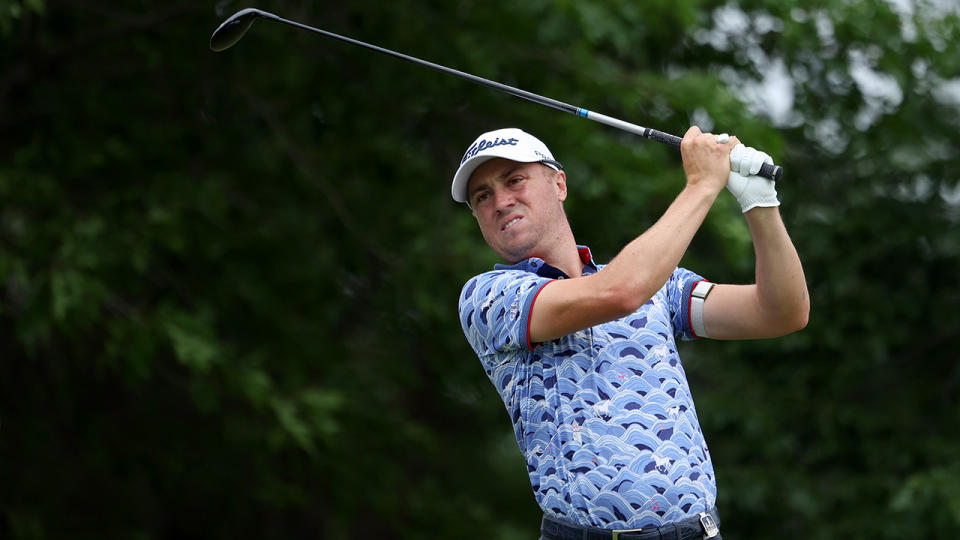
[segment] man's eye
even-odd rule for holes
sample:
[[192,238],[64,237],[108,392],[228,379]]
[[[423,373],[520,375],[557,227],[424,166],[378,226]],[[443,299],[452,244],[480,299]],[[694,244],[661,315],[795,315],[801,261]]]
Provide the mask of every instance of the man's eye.
[[475,196],[474,203],[474,205],[478,204],[486,200],[489,194],[485,193],[480,193]]
[[513,177],[509,179],[507,183],[511,185],[513,185],[519,183],[522,179],[522,177],[516,176],[518,177]]

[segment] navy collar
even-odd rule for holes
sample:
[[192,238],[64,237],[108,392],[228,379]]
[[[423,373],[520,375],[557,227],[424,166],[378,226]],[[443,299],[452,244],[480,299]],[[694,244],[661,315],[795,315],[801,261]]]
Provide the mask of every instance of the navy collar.
[[[563,271],[550,265],[540,258],[533,257],[511,265],[501,264],[495,264],[495,270],[520,270],[537,274],[542,277],[553,279],[561,279],[570,278]],[[578,245],[577,247],[580,258],[584,265],[581,275],[589,275],[599,271],[593,260],[592,254],[589,248],[585,246]]]

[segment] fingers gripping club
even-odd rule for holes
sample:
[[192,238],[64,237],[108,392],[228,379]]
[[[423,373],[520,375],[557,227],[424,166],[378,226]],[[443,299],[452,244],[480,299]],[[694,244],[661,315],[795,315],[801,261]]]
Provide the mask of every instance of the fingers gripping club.
[[761,177],[757,175],[764,164],[772,164],[772,158],[767,154],[739,143],[732,149],[730,155],[731,171],[726,188],[736,197],[744,213],[756,207],[771,207],[780,205],[773,180]]

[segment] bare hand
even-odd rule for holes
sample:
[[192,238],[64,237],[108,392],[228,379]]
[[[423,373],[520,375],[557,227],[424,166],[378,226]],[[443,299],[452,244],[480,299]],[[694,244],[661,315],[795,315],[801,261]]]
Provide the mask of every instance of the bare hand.
[[681,151],[688,187],[704,188],[717,195],[726,185],[731,172],[730,157],[730,152],[740,141],[732,135],[726,143],[718,143],[716,134],[704,133],[696,126],[691,126],[685,134],[681,143]]

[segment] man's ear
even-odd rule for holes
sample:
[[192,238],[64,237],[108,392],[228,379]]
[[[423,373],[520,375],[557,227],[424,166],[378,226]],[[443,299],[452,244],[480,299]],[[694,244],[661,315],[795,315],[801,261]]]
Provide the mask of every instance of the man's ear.
[[565,201],[567,195],[567,191],[566,176],[564,171],[560,170],[555,172],[554,181],[557,187],[558,191],[558,200],[561,202]]

